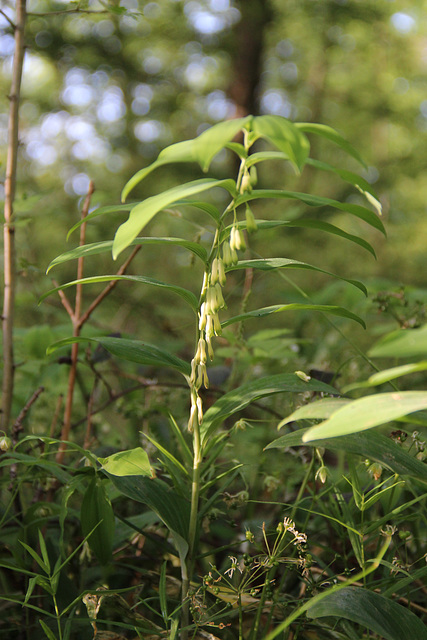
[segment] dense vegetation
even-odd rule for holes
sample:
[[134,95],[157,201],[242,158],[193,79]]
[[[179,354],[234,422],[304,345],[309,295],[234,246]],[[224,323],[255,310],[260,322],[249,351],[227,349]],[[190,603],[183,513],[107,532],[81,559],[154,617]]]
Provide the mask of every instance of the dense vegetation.
[[19,0],[2,4],[0,46],[5,59],[0,76],[6,118],[0,119],[5,138],[3,352],[0,475],[0,637],[58,640],[144,638],[250,640],[427,638],[426,390],[427,350],[423,179],[426,100],[424,4],[346,0],[83,1]]

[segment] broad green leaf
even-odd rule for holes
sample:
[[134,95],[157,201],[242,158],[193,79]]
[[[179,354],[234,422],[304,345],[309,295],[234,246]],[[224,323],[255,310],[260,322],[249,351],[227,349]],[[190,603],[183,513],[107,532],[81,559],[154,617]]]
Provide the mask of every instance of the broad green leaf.
[[404,391],[391,393],[377,394],[352,401],[336,411],[324,422],[309,429],[304,436],[304,442],[356,433],[397,419],[427,407],[427,392],[421,391]]
[[236,202],[236,207],[246,202],[258,199],[285,199],[298,200],[309,206],[316,207],[331,207],[351,214],[363,220],[368,224],[386,235],[384,226],[378,215],[371,210],[358,204],[344,203],[328,198],[309,194],[282,190],[261,189],[254,190],[250,193],[245,193],[237,197]]
[[279,374],[255,380],[245,384],[227,393],[219,399],[206,411],[200,428],[203,442],[206,442],[210,434],[217,428],[230,416],[242,410],[252,402],[264,397],[280,393],[293,393],[322,392],[330,394],[337,394],[336,389],[322,382],[312,379],[306,382],[301,380],[296,374]]
[[190,375],[191,370],[189,364],[176,356],[156,346],[150,345],[139,341],[120,338],[108,337],[81,337],[70,337],[57,342],[50,346],[47,352],[48,355],[57,349],[71,344],[74,342],[94,342],[101,345],[114,356],[121,358],[125,360],[149,366],[162,367],[170,367],[178,370],[184,375]]
[[397,378],[417,372],[427,370],[427,361],[421,361],[421,362],[394,367],[386,370],[381,371],[370,376],[367,382],[370,386],[376,386]]
[[150,197],[133,207],[130,213],[128,220],[118,227],[113,243],[113,259],[116,259],[123,250],[130,245],[140,232],[157,213],[173,204],[174,202],[216,187],[221,187],[227,189],[230,193],[234,193],[235,187],[234,181],[230,179],[218,180],[211,178],[197,180],[174,187],[158,194]]
[[[87,257],[112,251],[113,241],[105,241],[85,245],[77,247],[60,255],[53,260],[48,267],[46,273],[48,273],[54,267],[65,262],[82,257]],[[156,244],[176,246],[182,247],[193,253],[205,263],[207,259],[207,253],[204,247],[195,242],[191,242],[178,238],[146,237],[148,238],[136,238],[129,246],[134,246]]]
[[350,400],[342,398],[326,398],[315,402],[311,402],[298,408],[297,410],[279,422],[277,429],[279,429],[291,422],[309,419],[323,419],[328,418],[339,408],[350,402]]
[[365,197],[375,209],[380,216],[382,213],[382,206],[375,194],[370,184],[360,176],[352,172],[340,169],[337,168],[324,162],[309,158],[306,163],[316,168],[322,170],[334,173],[340,177],[341,179],[354,185]]
[[190,503],[159,479],[146,476],[114,476],[106,473],[120,492],[134,500],[145,504],[159,516],[169,530],[174,532],[180,536],[184,542],[187,538],[190,512]]
[[404,357],[409,358],[423,356],[427,356],[427,324],[418,328],[412,329],[400,329],[387,335],[378,341],[370,350],[368,355],[372,357]]
[[308,140],[304,134],[291,122],[282,116],[274,115],[264,115],[253,118],[252,123],[252,129],[257,136],[265,139],[281,151],[287,155],[297,171],[300,172],[306,161],[310,150],[310,145]]
[[78,284],[94,284],[104,282],[109,282],[118,280],[123,281],[134,282],[149,285],[168,290],[180,296],[196,311],[198,307],[198,301],[195,295],[188,290],[178,286],[172,285],[150,278],[144,276],[124,275],[105,275],[103,276],[98,276],[85,278],[69,282],[50,290],[42,295],[39,300],[39,304],[48,296],[60,290],[62,290]]
[[91,549],[95,554],[102,565],[106,564],[111,560],[115,525],[115,521],[111,503],[105,491],[105,482],[103,482],[95,476],[90,483],[84,495],[81,507],[81,512],[80,517],[82,530],[84,537],[88,537],[88,543]]
[[307,609],[307,617],[312,618],[319,618],[329,616],[347,619],[368,629],[386,640],[402,640],[406,639],[427,640],[427,628],[419,618],[407,608],[390,599],[372,591],[359,587],[346,587],[338,591],[330,594]]
[[223,322],[221,326],[225,327],[237,322],[240,322],[250,318],[258,318],[267,316],[278,312],[298,310],[303,311],[317,311],[351,319],[359,323],[362,327],[366,329],[366,326],[363,320],[351,312],[341,307],[330,305],[317,305],[311,304],[289,303],[291,304],[279,305],[274,305],[254,310],[231,318]]
[[150,173],[155,169],[163,165],[171,163],[196,162],[200,165],[203,171],[207,171],[214,156],[231,141],[242,128],[250,117],[236,119],[225,121],[217,124],[211,127],[198,136],[197,138],[177,143],[163,149],[154,163],[136,173],[128,182],[125,186],[122,192],[122,201],[124,201],[131,190]]
[[348,154],[351,156],[366,169],[367,167],[360,155],[348,141],[344,138],[334,129],[326,125],[313,123],[295,123],[296,127],[305,133],[310,133],[318,135],[329,140],[344,150]]
[[116,453],[106,458],[97,458],[103,470],[114,476],[135,476],[139,475],[152,477],[153,474],[147,453],[140,447],[134,449]]
[[338,437],[305,442],[302,437],[310,429],[301,429],[282,436],[270,443],[265,449],[294,447],[301,446],[324,447],[328,449],[341,451],[362,456],[371,460],[376,461],[396,474],[412,476],[427,482],[427,466],[403,449],[391,439],[375,431],[369,431]]
[[362,291],[367,296],[367,289],[361,282],[354,280],[345,278],[332,273],[309,264],[295,260],[284,258],[265,258],[267,259],[239,260],[238,264],[231,266],[226,270],[229,271],[240,269],[252,268],[265,271],[273,270],[281,268],[304,269],[316,271],[339,279],[349,283]]
[[93,211],[73,225],[68,232],[67,237],[67,241],[71,234],[84,223],[90,222],[93,219],[101,215],[119,212],[127,212],[131,210],[137,203],[128,203],[126,204],[120,204],[101,207],[98,208]]

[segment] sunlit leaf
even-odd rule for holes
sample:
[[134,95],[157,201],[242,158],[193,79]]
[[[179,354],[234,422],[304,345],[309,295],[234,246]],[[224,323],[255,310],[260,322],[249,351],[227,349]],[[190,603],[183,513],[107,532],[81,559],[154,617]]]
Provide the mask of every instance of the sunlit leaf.
[[234,317],[222,322],[223,327],[252,318],[258,318],[285,311],[292,311],[296,310],[305,311],[317,311],[354,320],[360,324],[364,328],[366,328],[364,321],[356,315],[349,311],[339,306],[327,305],[302,304],[298,303],[289,303],[291,304],[279,305],[275,305],[254,310]]
[[403,365],[378,372],[370,376],[367,382],[371,386],[376,386],[397,378],[414,373],[427,370],[427,361],[421,361],[421,362]]
[[188,197],[216,187],[221,187],[234,194],[235,184],[232,179],[218,180],[211,178],[197,180],[177,186],[150,197],[133,207],[130,213],[128,220],[119,227],[116,233],[113,244],[113,258],[116,259],[119,254],[135,239],[140,232],[157,213],[162,210],[178,201]]
[[390,393],[377,394],[352,401],[337,410],[324,422],[309,429],[304,436],[304,442],[356,433],[397,419],[427,407],[427,392],[421,391],[403,391]]
[[298,408],[298,409],[284,419],[280,421],[277,428],[279,429],[289,423],[292,422],[305,419],[322,419],[329,418],[335,411],[351,401],[349,399],[341,398],[326,398],[315,402],[311,402]]
[[310,150],[310,145],[308,140],[304,134],[291,122],[282,116],[274,115],[264,115],[253,118],[252,125],[252,129],[257,136],[266,139],[273,145],[288,156],[290,160],[298,172],[301,170],[305,163]]
[[330,594],[307,609],[308,618],[334,617],[346,619],[358,624],[387,640],[401,640],[406,639],[427,640],[427,628],[421,620],[407,608],[390,599],[372,591],[359,587],[346,587],[338,591]]
[[427,355],[427,324],[418,328],[412,329],[400,329],[395,331],[380,339],[369,351],[369,356],[374,357],[404,357],[409,358]]
[[207,171],[214,156],[231,141],[249,119],[249,117],[229,120],[214,125],[202,133],[197,138],[177,143],[163,149],[155,162],[135,174],[128,182],[125,186],[122,192],[122,201],[124,201],[131,190],[150,173],[155,169],[163,165],[171,163],[196,162],[200,165],[203,171]]
[[348,141],[344,138],[334,129],[324,124],[310,123],[295,123],[296,127],[305,133],[311,133],[326,138],[341,148],[358,162],[366,169],[367,167],[360,155]]
[[116,453],[106,458],[97,458],[103,470],[114,476],[133,476],[140,475],[152,477],[153,474],[147,453],[140,447],[133,449]]
[[78,284],[92,284],[104,282],[110,282],[116,280],[134,282],[153,286],[173,292],[181,297],[191,306],[193,310],[197,310],[198,306],[198,301],[195,295],[191,292],[181,287],[169,284],[150,278],[144,276],[126,275],[106,275],[104,276],[95,276],[69,282],[50,290],[42,295],[39,300],[39,304],[48,296],[60,290],[62,290]]
[[267,271],[284,268],[297,269],[303,269],[310,270],[322,273],[347,282],[359,289],[367,296],[367,289],[361,282],[343,277],[324,270],[309,264],[295,260],[284,258],[265,258],[267,259],[239,260],[238,264],[232,266],[227,269],[229,271],[240,269],[252,268],[264,271]]
[[407,475],[427,481],[427,466],[405,450],[391,439],[375,431],[367,431],[334,438],[328,438],[304,442],[303,437],[310,429],[300,429],[277,438],[264,448],[266,449],[302,446],[323,447],[327,449],[336,450],[358,455],[379,463],[393,472],[402,476]]

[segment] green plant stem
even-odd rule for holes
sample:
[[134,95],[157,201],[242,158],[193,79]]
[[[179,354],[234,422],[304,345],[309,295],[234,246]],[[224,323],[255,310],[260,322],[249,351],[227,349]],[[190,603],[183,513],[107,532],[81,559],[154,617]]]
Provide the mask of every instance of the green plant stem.
[[15,280],[16,270],[14,211],[14,204],[16,187],[19,127],[19,107],[25,47],[26,0],[16,0],[16,22],[14,26],[15,36],[15,51],[13,63],[11,88],[9,97],[10,103],[8,127],[8,144],[4,188],[5,192],[4,213],[4,284],[2,319],[3,341],[3,371],[1,428],[6,433],[9,428],[12,406],[15,368],[14,359],[13,336],[14,313],[16,289]]
[[358,581],[363,580],[368,575],[377,569],[389,546],[392,537],[391,534],[387,534],[386,539],[381,548],[379,553],[373,561],[370,567],[358,573],[348,580],[340,584],[336,584],[322,593],[318,594],[309,600],[303,605],[296,610],[281,623],[280,623],[276,629],[265,636],[264,640],[272,640],[289,627],[292,623],[295,620],[308,610],[314,605],[328,596]]

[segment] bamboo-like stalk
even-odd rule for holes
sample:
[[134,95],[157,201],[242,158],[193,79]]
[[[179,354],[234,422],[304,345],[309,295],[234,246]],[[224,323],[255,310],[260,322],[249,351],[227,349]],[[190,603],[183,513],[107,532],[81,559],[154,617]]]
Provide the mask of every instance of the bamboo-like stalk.
[[16,270],[15,245],[15,230],[13,222],[13,211],[16,187],[17,171],[17,161],[19,141],[19,107],[23,64],[25,52],[25,39],[24,32],[26,21],[26,0],[16,0],[16,21],[14,25],[15,37],[15,50],[13,63],[11,89],[9,98],[10,102],[8,130],[8,141],[5,182],[4,225],[4,289],[2,319],[3,341],[3,368],[1,428],[6,433],[9,429],[13,396],[15,366],[14,361],[13,332],[15,297],[15,274]]

